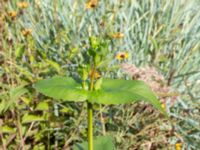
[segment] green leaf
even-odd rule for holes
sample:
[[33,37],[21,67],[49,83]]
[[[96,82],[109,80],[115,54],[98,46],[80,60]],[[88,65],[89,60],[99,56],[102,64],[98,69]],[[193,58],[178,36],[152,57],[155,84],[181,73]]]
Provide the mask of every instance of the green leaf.
[[158,44],[155,38],[149,35],[149,39],[153,45],[155,49],[156,50],[160,49],[159,48]]
[[140,101],[141,100],[143,100],[151,104],[163,113],[166,114],[165,110],[162,108],[161,104],[155,95],[149,87],[142,81],[127,80],[117,79],[104,79],[100,89],[95,91],[87,91],[82,89],[81,85],[75,82],[72,78],[68,78],[56,76],[51,79],[47,79],[39,81],[35,84],[35,88],[40,92],[46,95],[59,100],[59,99],[63,100],[72,101],[83,101],[87,100],[92,103],[107,104],[122,104]]
[[34,145],[33,150],[45,150],[45,145],[42,144],[42,143],[38,143],[40,144]]
[[101,89],[101,87],[103,79],[101,78],[97,80],[94,86],[94,89],[97,90]]
[[22,123],[30,123],[34,121],[45,121],[45,117],[43,116],[29,115],[31,114],[25,114],[22,119]]
[[5,126],[2,126],[2,128],[0,128],[1,131],[0,132],[5,133],[15,133],[16,131],[16,129],[7,125],[3,125]]
[[26,68],[19,65],[17,65],[15,66],[20,73],[21,74],[25,76],[26,78],[32,82],[33,82],[33,79],[34,75]]
[[[28,91],[26,88],[23,87],[26,85],[21,85],[23,86],[20,86],[10,89],[7,94],[8,94],[6,98],[6,95],[2,95],[2,97],[4,97],[0,103],[0,114],[6,111],[10,108],[17,105],[16,104],[16,103],[21,96],[29,92]],[[1,100],[1,95],[0,94],[0,98]]]
[[15,52],[16,59],[17,58],[21,58],[25,50],[25,49],[24,45],[21,44],[17,46]]
[[41,102],[37,104],[36,109],[37,110],[46,111],[44,110],[48,111],[49,109],[49,107],[48,102]]
[[59,64],[58,63],[51,60],[46,60],[47,63],[51,66],[59,73],[61,69]]
[[23,95],[29,91],[25,88],[24,89],[24,85],[21,86],[19,86],[10,90],[10,96],[11,100],[15,100],[22,96]]
[[87,91],[83,90],[81,86],[81,85],[76,82],[71,78],[62,77],[58,76],[56,76],[50,79],[47,79],[41,80],[36,83],[34,87],[40,92],[45,95],[53,98],[58,100],[73,101],[85,101],[87,98]]
[[151,104],[156,108],[165,114],[167,114],[166,113],[162,107],[160,102],[150,88],[142,81],[129,80],[113,79],[104,79],[103,83],[102,84],[101,90],[94,91],[90,92],[90,94],[88,100],[88,101],[92,103],[107,104],[123,104],[132,102],[136,102],[142,100],[143,100]]
[[[115,148],[112,137],[108,136],[102,136],[95,138],[94,143],[94,150],[115,150]],[[73,150],[88,150],[88,142],[84,142],[80,144],[75,144],[73,148]]]

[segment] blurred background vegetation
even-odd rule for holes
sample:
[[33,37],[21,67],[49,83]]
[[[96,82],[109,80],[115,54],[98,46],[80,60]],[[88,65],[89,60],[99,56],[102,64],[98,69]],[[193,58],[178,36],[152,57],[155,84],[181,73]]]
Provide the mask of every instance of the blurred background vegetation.
[[[200,149],[200,45],[200,1],[196,0],[148,0],[144,1],[136,0],[93,0],[89,1],[83,0],[31,0],[27,1],[13,0],[0,0],[0,140],[0,149],[32,149],[36,150],[51,149],[69,149],[74,143],[82,141],[86,139],[86,122],[84,104],[64,103],[52,101],[48,98],[38,94],[32,87],[35,81],[52,76],[57,74],[64,75],[76,76],[76,72],[77,66],[81,64],[82,57],[79,52],[83,49],[87,49],[89,36],[96,36],[104,38],[111,38],[112,42],[111,46],[113,58],[118,52],[124,52],[128,53],[128,59],[126,63],[142,67],[148,66],[156,68],[157,71],[164,76],[164,82],[171,90],[173,94],[174,90],[178,95],[172,102],[170,94],[166,93],[164,106],[171,118],[171,122],[155,111],[148,105],[144,103],[140,103],[128,105],[112,106],[104,106],[100,109],[96,108],[96,118],[100,118],[101,122],[95,119],[95,135],[108,134],[113,136],[117,145],[117,149],[124,150],[129,149],[134,150],[174,149],[178,150],[182,149],[195,150]],[[124,74],[120,68],[115,66],[117,62],[113,59],[113,63],[109,66],[110,70],[101,74],[114,78],[130,77]]]

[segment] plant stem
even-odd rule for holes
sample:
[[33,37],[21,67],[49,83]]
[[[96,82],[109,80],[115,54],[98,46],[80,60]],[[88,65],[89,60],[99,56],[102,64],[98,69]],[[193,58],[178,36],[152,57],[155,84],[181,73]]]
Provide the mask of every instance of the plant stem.
[[24,150],[25,141],[24,140],[22,131],[22,127],[20,121],[20,114],[18,110],[17,111],[17,128],[19,133],[20,141],[19,149]]
[[6,147],[5,141],[4,141],[2,133],[0,133],[0,137],[2,141],[2,145],[3,149],[4,150],[8,149]]
[[[89,102],[87,102],[87,107],[88,123],[88,150],[93,150],[93,104],[92,104]],[[94,77],[95,73],[95,65],[94,68],[92,70],[90,81],[90,89],[88,90],[92,91],[94,88],[94,81],[95,75]]]
[[105,124],[102,112],[102,105],[100,103],[100,117],[102,129],[103,134],[105,137],[106,133]]
[[92,104],[88,102],[87,105],[88,120],[88,150],[93,150],[93,108]]

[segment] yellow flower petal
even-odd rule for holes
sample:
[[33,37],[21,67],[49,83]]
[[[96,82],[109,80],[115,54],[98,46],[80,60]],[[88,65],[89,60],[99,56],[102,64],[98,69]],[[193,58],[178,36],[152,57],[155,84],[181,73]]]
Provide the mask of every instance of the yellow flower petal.
[[128,58],[129,56],[128,52],[121,52],[117,54],[116,57],[117,60],[123,60]]
[[98,4],[98,0],[89,0],[86,4],[86,9],[90,9],[95,8]]
[[182,148],[182,143],[176,143],[175,145],[175,149],[177,150],[181,150]]
[[27,2],[20,2],[16,4],[18,5],[17,6],[20,8],[24,9],[28,7],[29,5],[29,3]]
[[163,104],[160,106],[164,109],[166,109],[166,105],[164,104]]
[[117,39],[123,38],[124,36],[124,34],[119,32],[115,33],[112,35],[112,38]]
[[9,11],[11,12],[8,12],[8,15],[13,19],[15,19],[17,15],[17,12],[13,11]]
[[30,29],[24,29],[23,31],[22,29],[22,34],[23,36],[27,36],[31,34],[32,32],[32,30]]

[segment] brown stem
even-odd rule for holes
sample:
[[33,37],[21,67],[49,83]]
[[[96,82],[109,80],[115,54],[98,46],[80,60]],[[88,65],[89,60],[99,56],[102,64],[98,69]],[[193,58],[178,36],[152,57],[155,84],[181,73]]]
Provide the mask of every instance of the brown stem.
[[106,135],[105,123],[102,113],[102,105],[100,103],[100,117],[102,129],[103,135]]
[[19,149],[24,150],[24,143],[23,134],[21,129],[20,116],[18,115],[20,115],[18,111],[17,114],[17,127],[19,134],[20,140],[20,144],[21,142]]
[[22,139],[25,141],[28,135],[28,134],[31,130],[35,122],[32,122],[27,132],[26,133],[25,137]]
[[13,140],[16,136],[16,134],[13,134],[13,136],[12,134],[6,144],[6,147],[9,146],[9,145]]
[[2,133],[1,132],[0,137],[2,141],[3,150],[6,150],[6,144],[4,142]]

